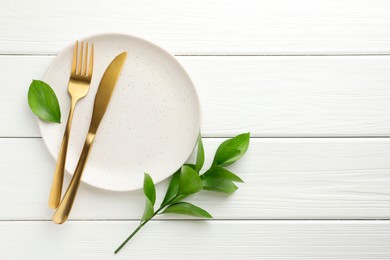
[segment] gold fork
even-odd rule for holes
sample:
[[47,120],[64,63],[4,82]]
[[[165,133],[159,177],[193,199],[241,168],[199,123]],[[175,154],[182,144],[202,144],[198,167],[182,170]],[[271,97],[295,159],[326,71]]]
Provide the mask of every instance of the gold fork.
[[83,51],[84,42],[81,42],[80,51],[80,55],[78,55],[78,42],[77,40],[74,49],[71,72],[70,79],[68,85],[68,91],[71,98],[71,104],[68,119],[58,157],[52,185],[49,200],[49,207],[53,209],[57,208],[59,204],[62,191],[65,164],[67,151],[73,115],[76,104],[80,99],[87,95],[89,89],[93,71],[94,50],[94,46],[92,43],[89,59],[89,63],[87,67],[88,59],[88,43],[85,44],[85,51]]

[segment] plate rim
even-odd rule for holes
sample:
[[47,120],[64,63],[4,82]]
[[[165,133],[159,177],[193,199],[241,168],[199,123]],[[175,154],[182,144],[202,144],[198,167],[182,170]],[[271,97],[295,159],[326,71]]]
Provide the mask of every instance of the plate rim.
[[[202,109],[201,105],[200,96],[196,87],[192,79],[183,65],[175,56],[174,54],[152,42],[142,37],[131,35],[133,34],[111,32],[105,33],[91,34],[76,40],[80,41],[84,41],[96,37],[100,37],[119,36],[132,38],[139,41],[147,44],[157,49],[165,54],[174,61],[185,75],[193,87],[193,88],[197,102],[198,111],[199,115],[199,134],[201,134],[202,121],[203,117]],[[127,192],[138,191],[142,189],[142,186],[137,188],[123,189],[112,189],[105,187],[94,185],[85,181],[82,177],[80,182],[90,187],[105,191],[114,192]],[[43,74],[42,79],[43,80],[54,65],[56,58],[64,53],[70,49],[74,47],[74,42],[68,44],[55,55],[54,58],[47,67]],[[46,149],[56,164],[58,155],[56,155],[49,150],[49,145],[43,135],[42,126],[43,128],[42,120],[37,117],[36,119],[39,130],[41,137]],[[153,180],[155,185],[167,179],[172,176],[174,172],[172,174],[162,178]],[[68,171],[65,166],[64,170],[71,178],[74,175]],[[190,157],[194,150],[197,145],[197,141],[196,141],[189,157]]]

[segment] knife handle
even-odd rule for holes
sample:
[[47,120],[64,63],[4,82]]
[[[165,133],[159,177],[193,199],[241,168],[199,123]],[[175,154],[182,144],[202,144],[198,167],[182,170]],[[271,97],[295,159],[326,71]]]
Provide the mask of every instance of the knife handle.
[[49,207],[53,209],[57,208],[60,202],[61,195],[64,175],[65,166],[67,151],[69,139],[71,127],[74,111],[77,100],[72,98],[71,105],[66,126],[58,157],[52,183],[49,199]]
[[54,214],[52,219],[54,223],[60,224],[64,223],[67,219],[69,215],[73,205],[75,198],[77,194],[80,182],[86,162],[88,158],[91,147],[95,137],[95,134],[88,133],[85,143],[72,179],[66,192],[59,206]]

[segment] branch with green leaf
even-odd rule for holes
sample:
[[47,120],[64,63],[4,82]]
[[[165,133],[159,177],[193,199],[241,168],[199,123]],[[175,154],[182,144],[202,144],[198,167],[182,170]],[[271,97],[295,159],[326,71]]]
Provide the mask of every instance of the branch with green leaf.
[[212,218],[212,216],[205,210],[190,203],[181,201],[190,195],[200,192],[202,190],[207,190],[221,192],[228,194],[232,193],[238,189],[234,182],[244,182],[238,176],[225,168],[239,160],[246,152],[249,146],[250,134],[246,133],[229,139],[223,142],[216,151],[212,165],[203,175],[198,175],[204,164],[205,158],[203,145],[201,135],[198,139],[198,146],[196,164],[185,164],[177,171],[173,174],[165,196],[159,208],[155,211],[156,193],[155,186],[150,175],[145,172],[143,190],[146,198],[145,209],[140,224],[120,246],[115,250],[115,254],[119,252],[131,239],[145,225],[158,214],[167,214],[174,213],[206,218]]

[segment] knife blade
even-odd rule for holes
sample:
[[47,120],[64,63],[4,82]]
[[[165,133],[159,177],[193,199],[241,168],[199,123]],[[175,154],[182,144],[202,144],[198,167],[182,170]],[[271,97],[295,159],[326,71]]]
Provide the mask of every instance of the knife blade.
[[99,85],[95,98],[93,112],[89,132],[94,132],[95,134],[105,113],[111,98],[113,91],[114,90],[120,74],[125,63],[127,56],[127,52],[123,52],[116,57],[109,65],[104,73]]
[[59,206],[54,214],[52,219],[54,223],[60,224],[64,223],[67,219],[69,215],[75,199],[86,162],[98,129],[109,104],[113,92],[127,57],[127,52],[122,52],[111,62],[104,73],[99,85],[95,98],[91,121],[90,125],[83,149],[73,176],[68,188]]

